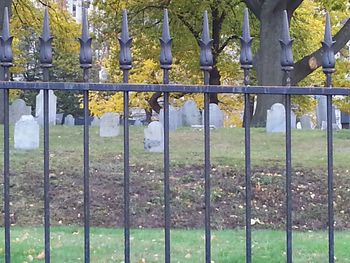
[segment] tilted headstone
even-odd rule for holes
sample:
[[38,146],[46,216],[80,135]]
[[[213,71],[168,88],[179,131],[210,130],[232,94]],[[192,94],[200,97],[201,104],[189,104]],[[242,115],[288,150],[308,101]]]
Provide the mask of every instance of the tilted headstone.
[[64,125],[69,126],[73,126],[75,125],[75,121],[74,117],[70,114],[66,116],[64,120]]
[[119,128],[120,116],[116,113],[111,113],[110,112],[103,114],[103,115],[100,120],[100,137],[114,137],[119,135]]
[[56,114],[56,124],[58,125],[62,125],[63,119],[64,114],[63,113],[60,113]]
[[[169,105],[169,130],[171,131],[175,131],[178,127],[178,122],[179,124],[178,117],[178,113],[176,109],[173,106]],[[160,111],[159,118],[160,122],[164,125],[164,111],[162,108]]]
[[267,133],[285,132],[286,131],[285,122],[286,124],[285,113],[285,109],[284,105],[279,103],[274,103],[276,104],[273,104],[270,110],[267,110],[267,114],[266,129]]
[[96,115],[91,123],[91,126],[99,126],[100,124],[100,120]]
[[9,123],[11,124],[15,124],[19,119],[20,121],[21,116],[26,115],[31,115],[31,107],[26,105],[25,101],[21,99],[16,99],[9,107]]
[[185,103],[182,107],[182,113],[183,121],[183,125],[187,126],[196,125],[200,125],[201,123],[201,116],[200,112],[197,107],[196,103],[192,100],[189,100],[185,102]]
[[[56,112],[57,102],[57,98],[53,91],[51,90],[49,90],[49,124],[51,125],[55,125],[56,123]],[[36,97],[36,111],[35,115],[37,120],[40,125],[43,125],[44,122],[43,117],[44,119],[43,96],[43,90],[40,90],[40,92]]]
[[[209,119],[210,125],[214,126],[216,128],[222,128],[224,125],[224,114],[220,109],[218,105],[214,103],[210,103],[209,108]],[[202,115],[202,122],[204,125],[204,112]]]
[[14,148],[16,149],[27,150],[31,150],[39,148],[39,126],[32,115],[23,115],[17,123],[16,121],[14,132]]
[[164,148],[164,141],[163,124],[157,121],[152,121],[144,131],[144,148],[146,151],[153,152],[163,152]]
[[300,120],[301,126],[301,127],[303,130],[308,129],[312,129],[312,120],[310,116],[308,115],[303,115]]

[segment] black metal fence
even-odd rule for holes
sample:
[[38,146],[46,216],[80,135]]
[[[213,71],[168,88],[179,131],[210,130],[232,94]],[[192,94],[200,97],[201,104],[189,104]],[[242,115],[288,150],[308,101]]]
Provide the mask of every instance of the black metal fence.
[[[163,71],[163,84],[156,85],[128,84],[128,75],[132,65],[130,48],[132,40],[129,35],[126,10],[123,14],[121,37],[119,39],[121,49],[120,54],[120,67],[123,72],[123,84],[100,84],[88,83],[89,77],[89,70],[92,65],[92,54],[86,10],[84,8],[82,36],[79,40],[81,45],[80,54],[80,62],[84,78],[84,83],[59,83],[49,82],[49,69],[52,65],[52,38],[50,32],[48,14],[45,10],[43,33],[40,39],[40,59],[43,72],[43,82],[16,82],[16,86],[9,81],[9,69],[12,65],[13,57],[11,48],[12,40],[10,33],[8,12],[6,9],[2,35],[0,39],[0,66],[4,69],[1,77],[0,88],[4,93],[4,178],[5,263],[10,263],[10,203],[9,112],[9,90],[13,88],[27,90],[44,90],[44,197],[45,263],[50,262],[50,216],[49,195],[50,191],[49,182],[49,110],[48,90],[76,90],[83,91],[84,117],[84,206],[84,256],[85,262],[90,262],[90,222],[89,151],[89,91],[118,91],[124,93],[124,116],[129,116],[129,92],[162,92],[164,96],[164,188],[165,240],[164,244],[165,262],[171,262],[171,247],[170,240],[171,220],[169,169],[169,93],[174,92],[199,93],[204,95],[204,140],[205,160],[204,164],[205,198],[205,263],[211,263],[211,223],[210,156],[209,95],[213,93],[220,93],[243,94],[245,99],[244,115],[245,129],[245,195],[246,209],[245,213],[246,235],[246,262],[252,262],[251,221],[251,179],[250,110],[251,106],[250,98],[251,94],[279,94],[285,96],[286,118],[286,142],[285,155],[286,182],[285,186],[286,200],[286,259],[287,263],[292,263],[292,194],[291,185],[292,181],[291,134],[291,95],[323,95],[327,97],[327,119],[328,195],[329,262],[334,263],[334,222],[333,199],[333,146],[332,113],[332,95],[350,95],[350,90],[342,88],[332,88],[332,75],[335,65],[330,19],[327,14],[325,37],[323,44],[323,70],[326,75],[327,88],[291,87],[291,81],[290,74],[293,69],[292,41],[290,37],[287,13],[284,14],[284,27],[281,42],[282,53],[281,60],[281,68],[284,72],[287,86],[270,87],[250,86],[249,73],[253,66],[253,58],[251,48],[252,39],[250,35],[248,14],[245,10],[240,61],[244,72],[244,86],[209,86],[209,73],[213,65],[213,60],[211,48],[212,41],[209,34],[208,15],[204,13],[202,37],[200,41],[201,50],[200,55],[200,67],[204,74],[203,85],[177,85],[169,84],[169,73],[172,63],[172,55],[171,51],[172,39],[169,32],[168,17],[167,9],[164,13],[163,35],[160,40],[161,44],[160,64]],[[124,255],[126,263],[130,262],[130,236],[129,157],[129,133],[128,118],[124,118]]]

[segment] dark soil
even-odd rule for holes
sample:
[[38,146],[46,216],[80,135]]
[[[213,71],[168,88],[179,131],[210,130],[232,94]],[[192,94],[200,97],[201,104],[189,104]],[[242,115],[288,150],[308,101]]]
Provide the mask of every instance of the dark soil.
[[[243,171],[228,167],[213,167],[211,174],[212,227],[218,229],[244,227],[245,223],[245,176]],[[185,167],[172,167],[171,172],[171,208],[172,226],[178,228],[198,228],[204,226],[204,190],[203,167],[199,166],[187,166]],[[297,170],[293,172],[293,228],[302,230],[307,229],[327,229],[327,171]],[[162,169],[151,167],[132,166],[130,180],[130,210],[132,227],[140,228],[145,227],[163,227],[163,176]],[[107,227],[123,227],[123,215],[123,171],[121,167],[95,166],[91,167],[90,185],[91,211],[90,209],[91,225]],[[264,228],[283,229],[285,225],[285,181],[284,170],[280,168],[272,169],[257,169],[252,171],[252,223],[255,228]],[[73,169],[69,172],[50,171],[50,191],[51,221],[53,225],[83,225],[83,180],[81,172]],[[11,175],[11,219],[13,225],[43,225],[43,181],[42,174],[27,172]],[[350,228],[350,177],[349,171],[336,171],[334,175],[334,202],[336,229]],[[3,216],[0,222],[3,225]]]

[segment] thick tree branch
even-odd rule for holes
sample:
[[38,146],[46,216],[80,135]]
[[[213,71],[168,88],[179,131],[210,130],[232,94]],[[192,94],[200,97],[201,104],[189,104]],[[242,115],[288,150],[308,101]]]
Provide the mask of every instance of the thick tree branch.
[[304,0],[288,0],[287,4],[287,8],[289,16],[290,17],[291,17],[295,10],[301,5]]
[[[302,80],[322,65],[322,56],[323,52],[322,48],[320,48],[311,54],[306,56],[299,61],[295,65],[295,69],[293,75],[293,85],[297,84],[298,82]],[[344,25],[334,37],[335,42],[334,49],[335,53],[339,52],[347,43],[350,39],[350,18]]]
[[262,4],[261,1],[257,0],[243,0],[243,1],[246,5],[254,14],[258,19],[260,19],[261,9]]

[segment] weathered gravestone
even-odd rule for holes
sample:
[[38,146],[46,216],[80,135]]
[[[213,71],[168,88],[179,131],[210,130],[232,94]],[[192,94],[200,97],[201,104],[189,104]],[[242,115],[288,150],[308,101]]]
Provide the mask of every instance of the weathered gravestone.
[[134,126],[142,126],[143,125],[141,120],[140,119],[136,119],[134,123]]
[[[169,105],[169,130],[171,131],[175,131],[178,127],[178,122],[179,124],[178,117],[178,113],[177,111],[173,106]],[[165,110],[161,109],[159,114],[159,118],[160,122],[164,125],[164,111]]]
[[188,126],[196,125],[200,125],[201,123],[201,116],[200,112],[197,107],[196,103],[192,100],[189,100],[185,102],[185,103],[182,107],[182,113],[183,121],[183,125]]
[[91,126],[99,126],[100,124],[100,120],[96,115],[93,119],[92,123],[91,121]]
[[310,116],[308,115],[303,115],[300,120],[301,126],[301,127],[303,130],[312,129],[312,120]]
[[60,113],[56,114],[56,124],[58,125],[62,125],[63,119],[64,114],[63,113]]
[[39,148],[39,126],[32,115],[23,115],[17,123],[16,121],[14,132],[14,148],[16,149],[27,150],[31,150]]
[[[218,105],[214,103],[210,103],[209,108],[209,119],[210,125],[215,127],[216,128],[222,128],[224,125],[224,114],[220,109]],[[202,122],[204,125],[204,112],[203,110],[202,118]]]
[[183,126],[183,121],[182,108],[180,108],[176,110],[177,114],[177,126],[178,128]]
[[[323,129],[326,127],[324,123],[323,125],[323,122],[327,123],[327,97],[325,96],[319,95],[315,96],[315,97],[317,101],[316,115],[317,119],[317,128],[319,128]],[[332,125],[334,129],[340,129],[341,127],[339,119],[340,119],[338,115],[338,123],[337,120],[337,110],[333,105],[332,110],[332,122],[333,124],[337,124],[340,127],[336,128],[335,125]]]
[[316,113],[317,123],[317,128],[322,128],[322,123],[323,121],[327,122],[327,100],[326,96],[317,95],[315,97],[317,101]]
[[66,116],[64,120],[64,125],[69,126],[74,126],[75,122],[75,121],[74,117],[70,114]]
[[[57,98],[53,91],[51,90],[49,90],[49,124],[51,125],[55,125],[56,123],[56,112],[57,102]],[[43,90],[40,90],[39,94],[36,97],[36,113],[35,115],[37,120],[40,125],[42,125],[44,124],[43,117],[44,119],[43,99]]]
[[285,114],[285,109],[284,105],[279,103],[274,103],[276,104],[273,104],[270,110],[267,110],[267,114],[266,129],[267,133],[285,132],[286,128],[285,121],[286,123]]
[[120,117],[117,113],[104,113],[100,120],[100,137],[114,137],[119,135],[119,127]]
[[31,115],[31,107],[26,105],[25,101],[21,99],[17,99],[10,105],[9,110],[9,123],[11,124],[15,124],[19,119],[20,121],[21,116],[26,115]]
[[297,125],[296,118],[297,118],[295,113],[292,111],[291,112],[291,129],[296,129],[297,128],[296,125]]
[[164,148],[164,141],[163,124],[157,121],[152,121],[144,131],[144,148],[146,151],[153,152],[163,152]]

